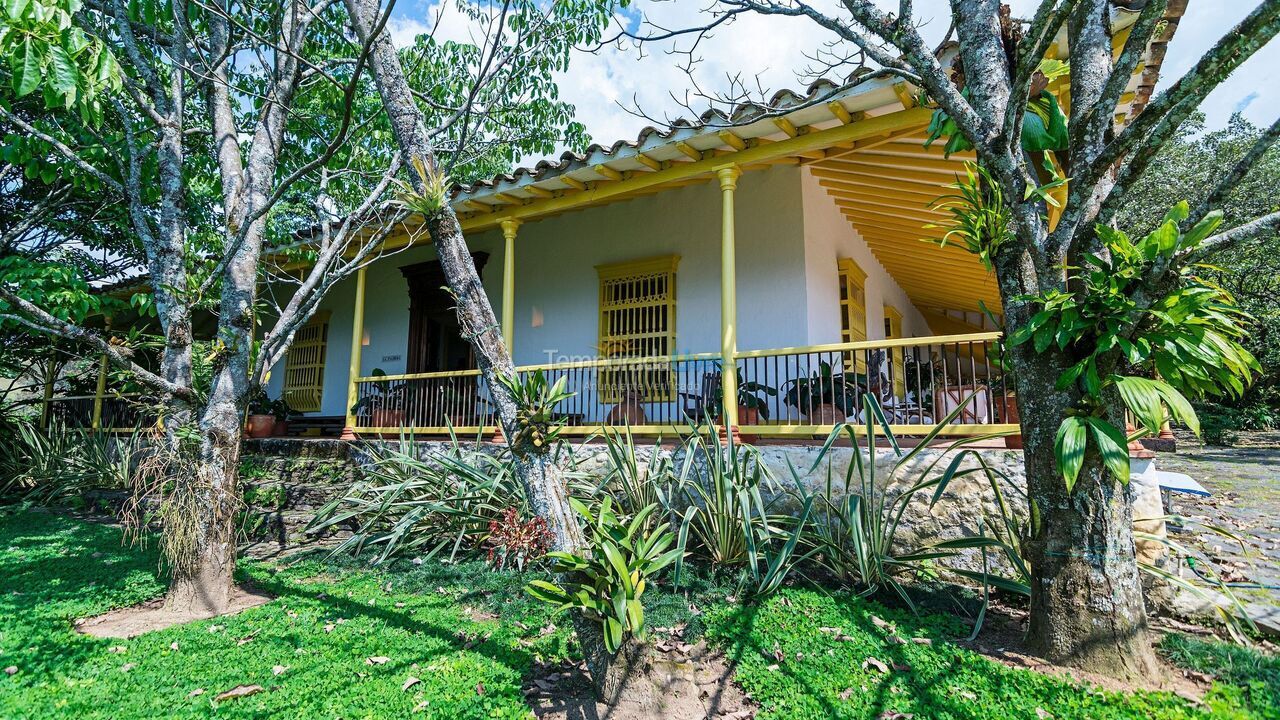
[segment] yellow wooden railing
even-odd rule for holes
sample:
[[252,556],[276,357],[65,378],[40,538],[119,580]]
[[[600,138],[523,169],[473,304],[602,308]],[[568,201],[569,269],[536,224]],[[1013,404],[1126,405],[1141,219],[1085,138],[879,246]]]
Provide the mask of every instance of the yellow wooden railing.
[[[961,408],[955,420],[940,434],[958,436],[1017,430],[1007,415],[1008,390],[995,360],[999,332],[906,338],[734,352],[739,402],[732,403],[743,435],[794,437],[827,434],[839,421],[861,421],[862,398],[869,393],[877,398],[895,435],[922,435],[953,410]],[[519,366],[519,374],[542,370],[550,382],[564,378],[573,396],[558,407],[566,434],[593,434],[609,427],[629,426],[636,434],[663,435],[687,433],[700,418],[721,422],[726,401],[724,364],[720,352],[649,358],[611,358]],[[496,430],[493,411],[478,370],[355,378],[355,431],[360,434],[480,434]],[[868,372],[844,372],[856,366]]]

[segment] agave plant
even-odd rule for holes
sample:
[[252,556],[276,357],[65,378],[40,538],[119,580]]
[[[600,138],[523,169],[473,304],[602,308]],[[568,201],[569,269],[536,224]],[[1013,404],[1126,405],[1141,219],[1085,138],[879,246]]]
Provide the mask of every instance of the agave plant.
[[[1000,434],[981,435],[959,440],[916,473],[911,463],[967,405],[963,402],[910,449],[904,451],[889,428],[889,422],[875,396],[864,395],[865,424],[860,427],[845,422],[834,427],[807,473],[817,472],[836,441],[846,436],[853,446],[851,460],[840,487],[829,465],[824,486],[818,494],[806,489],[797,470],[792,466],[796,498],[813,507],[812,519],[803,541],[816,561],[837,580],[865,596],[889,588],[910,607],[915,607],[900,581],[903,576],[918,571],[922,563],[953,556],[967,549],[1000,550],[1017,555],[997,537],[977,536],[945,541],[904,553],[896,545],[897,534],[908,505],[921,494],[932,492],[932,502],[937,502],[952,480],[990,467],[983,463],[977,468],[961,469],[962,456],[956,456],[942,472],[935,474],[940,462],[953,450]],[[877,458],[876,446],[881,429],[892,455],[887,466]],[[891,495],[886,490],[909,472],[916,474],[904,491]],[[865,449],[858,444],[865,439]]]
[[368,446],[369,460],[364,469],[365,479],[353,485],[348,492],[319,509],[305,531],[316,534],[335,527],[355,527],[353,534],[332,551],[360,555],[371,549],[378,551],[374,562],[381,563],[396,555],[416,554],[430,558],[446,550],[451,561],[463,552],[478,549],[489,535],[491,521],[501,521],[505,510],[515,507],[527,516],[522,486],[516,479],[510,455],[493,456],[479,451],[467,452],[455,441],[452,450],[421,457],[411,438],[395,443]]

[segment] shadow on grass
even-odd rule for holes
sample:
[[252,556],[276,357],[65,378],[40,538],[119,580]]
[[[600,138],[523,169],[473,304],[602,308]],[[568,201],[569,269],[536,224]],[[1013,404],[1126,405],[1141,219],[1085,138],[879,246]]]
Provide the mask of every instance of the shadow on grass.
[[[0,576],[5,578],[0,598],[0,656],[18,671],[0,678],[0,717],[61,717],[100,716],[122,718],[209,714],[212,695],[242,683],[261,684],[268,692],[233,701],[217,712],[254,717],[278,713],[286,717],[309,708],[313,713],[361,716],[383,708],[390,714],[413,710],[415,689],[400,687],[410,675],[433,694],[428,716],[486,717],[524,712],[521,682],[532,666],[534,649],[524,647],[512,623],[476,623],[462,614],[455,593],[398,594],[387,589],[388,577],[367,571],[337,570],[331,583],[309,581],[304,574],[322,566],[312,563],[276,572],[248,562],[236,577],[276,597],[271,603],[228,617],[204,620],[152,632],[127,641],[92,638],[74,632],[73,620],[155,598],[163,592],[154,551],[120,546],[120,530],[44,513],[0,514]],[[127,653],[111,651],[127,645]]]

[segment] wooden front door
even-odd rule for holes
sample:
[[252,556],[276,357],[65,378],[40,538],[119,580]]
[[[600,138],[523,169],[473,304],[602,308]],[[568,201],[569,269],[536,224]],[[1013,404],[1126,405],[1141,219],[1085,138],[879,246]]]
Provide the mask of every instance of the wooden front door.
[[[454,299],[445,288],[447,284],[442,269],[436,260],[402,267],[401,271],[407,281],[409,300],[409,323],[406,367],[407,373],[419,373],[474,369],[476,365],[472,348],[459,332]],[[482,272],[488,257],[488,253],[478,252],[471,254],[478,272]]]

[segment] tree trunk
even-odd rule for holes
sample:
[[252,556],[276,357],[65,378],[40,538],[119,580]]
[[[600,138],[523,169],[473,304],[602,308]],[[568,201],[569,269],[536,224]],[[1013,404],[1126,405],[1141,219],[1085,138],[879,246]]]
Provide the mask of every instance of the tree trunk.
[[[482,285],[455,213],[447,204],[426,223],[449,288],[454,293],[460,330],[473,346],[480,369],[508,441],[517,436],[516,405],[498,378],[514,375],[514,364],[501,336],[499,324]],[[383,32],[372,38],[379,15],[378,0],[344,0],[353,29],[362,42],[370,43],[370,69],[406,164],[417,158],[435,173],[439,171],[425,121],[415,101],[389,33]],[[565,462],[554,454],[516,454],[515,469],[534,513],[545,520],[553,535],[552,548],[561,551],[576,551],[585,547],[585,538],[569,503]],[[574,613],[574,624],[599,697],[604,700],[614,697],[626,672],[612,670],[613,657],[606,651],[600,626]],[[620,654],[630,658],[634,643],[629,643]],[[416,184],[420,180],[411,172],[410,177]]]
[[168,542],[180,543],[171,554],[171,585],[165,602],[168,609],[208,616],[218,615],[228,611],[234,590],[234,573],[237,550],[235,526],[235,516],[239,507],[238,466],[243,412],[235,397],[235,390],[224,384],[213,392],[201,420],[201,442],[197,461],[176,479],[170,502],[177,503],[177,511],[169,516],[182,518],[186,521],[166,529]]
[[1160,670],[1148,636],[1146,614],[1138,572],[1132,528],[1132,492],[1105,470],[1097,452],[1091,448],[1073,491],[1069,492],[1058,466],[1054,446],[1058,427],[1073,399],[1070,393],[1054,391],[1055,380],[1067,362],[1052,350],[1037,355],[1028,343],[1014,349],[1027,481],[1034,526],[1024,544],[1031,571],[1031,608],[1027,644],[1052,662],[1122,678],[1137,679],[1158,677]]

